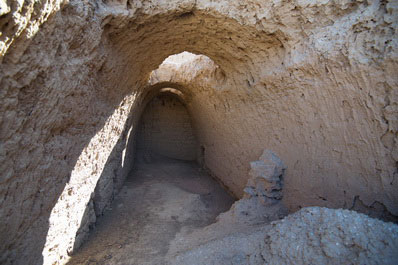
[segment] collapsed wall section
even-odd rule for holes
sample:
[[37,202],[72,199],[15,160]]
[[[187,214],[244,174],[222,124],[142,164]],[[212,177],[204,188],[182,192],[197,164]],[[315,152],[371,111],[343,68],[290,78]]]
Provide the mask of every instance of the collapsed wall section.
[[241,231],[233,231],[225,236],[208,241],[198,246],[189,248],[184,251],[168,253],[170,263],[179,265],[190,264],[200,265],[205,264],[249,264],[253,265],[270,264],[365,264],[369,263],[376,264],[396,264],[398,257],[396,250],[398,246],[398,225],[383,222],[353,211],[338,209],[331,209],[320,207],[307,207],[280,220],[275,221],[267,225],[259,226]]

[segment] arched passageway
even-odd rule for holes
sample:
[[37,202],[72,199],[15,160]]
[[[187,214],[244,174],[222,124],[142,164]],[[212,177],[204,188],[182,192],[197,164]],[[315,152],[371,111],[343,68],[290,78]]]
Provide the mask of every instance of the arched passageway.
[[146,107],[139,122],[136,143],[137,153],[145,156],[149,159],[154,156],[163,156],[175,159],[193,161],[197,159],[197,153],[198,145],[195,133],[193,129],[190,115],[185,105],[177,95],[164,90],[151,100]]
[[133,152],[135,159],[124,163],[134,163],[133,169],[127,177],[122,188],[97,223],[96,227],[81,248],[73,256],[67,264],[107,263],[110,259],[125,264],[164,264],[166,256],[177,234],[204,227],[215,222],[218,215],[223,212],[227,211],[235,200],[205,169],[198,164],[200,150],[192,124],[192,120],[184,102],[184,95],[178,90],[170,88],[155,89],[150,95],[155,94],[152,99],[147,100],[137,126],[135,139],[132,135],[130,140],[136,143],[129,152]]
[[[0,69],[1,146],[0,151],[0,215],[0,263],[25,264],[28,259],[34,264],[63,262],[84,240],[95,223],[120,189],[133,166],[137,127],[146,101],[164,87],[179,88],[184,93],[205,166],[238,197],[242,197],[249,177],[250,162],[257,160],[265,147],[278,153],[287,166],[283,200],[290,212],[312,205],[352,209],[389,220],[397,220],[398,213],[397,134],[397,66],[396,9],[391,1],[275,1],[175,0],[165,1],[73,0],[68,1],[50,0],[46,1],[20,1],[2,10],[0,48],[2,63]],[[163,65],[153,72],[166,57],[184,51],[207,55],[179,65]]]

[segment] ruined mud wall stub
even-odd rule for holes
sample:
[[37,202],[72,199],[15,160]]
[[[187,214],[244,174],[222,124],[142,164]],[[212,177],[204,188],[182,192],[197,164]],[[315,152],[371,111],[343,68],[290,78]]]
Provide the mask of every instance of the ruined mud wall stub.
[[[26,42],[22,34],[10,32],[1,36],[12,36],[13,42],[0,40],[5,52],[0,69],[1,152],[0,209],[1,261],[20,263],[29,259],[34,263],[41,259],[49,228],[49,219],[58,200],[66,201],[63,215],[74,229],[59,228],[59,232],[50,233],[47,251],[55,249],[54,260],[66,258],[75,238],[81,224],[86,209],[90,209],[91,195],[107,164],[111,166],[104,172],[115,172],[120,167],[128,133],[136,118],[149,74],[169,55],[186,50],[208,56],[220,67],[213,71],[195,66],[194,71],[170,74],[167,78],[183,85],[192,99],[190,108],[200,144],[206,147],[205,164],[239,197],[248,178],[249,162],[255,160],[265,147],[276,151],[289,168],[286,172],[284,202],[293,211],[302,206],[315,205],[349,208],[361,204],[367,209],[377,204],[381,210],[397,216],[397,93],[397,12],[393,2],[299,1],[248,1],[244,4],[240,1],[71,1],[57,12],[55,1],[48,2],[55,8],[38,9],[40,14],[52,14]],[[12,7],[5,17],[20,12]],[[69,192],[67,182],[80,192]],[[32,16],[24,15],[27,21],[33,21]]]
[[307,207],[281,220],[274,221],[270,224],[238,232],[234,231],[226,236],[214,239],[193,248],[188,248],[184,251],[175,252],[169,251],[168,256],[171,264],[258,264],[347,264],[351,263],[356,264],[370,263],[377,264],[395,264],[398,258],[396,250],[398,246],[398,225],[383,222],[353,211],[338,209],[331,209],[320,207]]
[[166,258],[172,264],[263,264],[267,263],[278,264],[342,264],[351,263],[355,264],[368,263],[395,264],[398,259],[398,254],[395,250],[398,246],[398,225],[370,218],[363,214],[359,214],[354,211],[316,207],[306,207],[293,214],[286,216],[287,212],[280,200],[282,196],[283,184],[283,179],[286,168],[284,164],[274,152],[265,149],[259,159],[250,163],[250,175],[243,198],[235,202],[229,210],[219,215],[214,224],[188,232],[183,230],[179,232],[171,243]]

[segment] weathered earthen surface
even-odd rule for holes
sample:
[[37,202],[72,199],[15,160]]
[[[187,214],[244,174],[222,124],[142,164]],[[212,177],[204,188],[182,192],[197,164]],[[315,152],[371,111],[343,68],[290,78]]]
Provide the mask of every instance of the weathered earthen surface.
[[50,16],[59,10],[67,1],[63,0],[37,1],[39,0],[25,1],[20,1],[0,0],[0,14],[1,18],[0,25],[0,63],[2,58],[10,47],[14,48],[11,52],[11,58],[14,59],[14,63],[18,62],[18,57],[21,56],[30,43],[32,39],[39,30],[40,26],[48,20]]
[[[212,1],[199,0],[151,1],[72,1],[62,6],[63,1],[7,1],[1,5],[0,118],[0,262],[22,264],[29,260],[36,264],[43,261],[43,248],[46,263],[62,261],[85,236],[96,215],[100,215],[119,188],[132,164],[136,125],[149,96],[165,86],[177,88],[184,93],[207,167],[235,194],[241,197],[248,178],[249,162],[255,160],[266,146],[278,153],[289,169],[285,177],[284,204],[292,211],[311,205],[352,208],[394,220],[398,214],[398,173],[397,169],[398,153],[398,74],[397,8],[394,1]],[[168,55],[187,51],[208,56],[178,66],[180,72],[170,66],[157,70],[157,77],[149,80],[150,74]]]
[[171,243],[167,257],[168,264],[364,264],[368,263],[377,264],[395,264],[398,260],[398,224],[386,223],[349,210],[335,210],[318,207],[308,207],[286,217],[287,212],[281,202],[284,172],[286,168],[281,160],[270,150],[264,150],[258,161],[251,162],[250,178],[246,187],[244,197],[233,204],[230,210],[219,215],[216,223],[201,229],[192,230],[182,229]]
[[344,210],[337,210],[318,207],[309,207],[301,210],[280,220],[264,226],[256,227],[228,235],[182,253],[178,253],[170,259],[170,264],[369,264],[396,264],[398,257],[397,251],[398,245],[398,225],[390,223],[386,223],[352,211]]
[[98,221],[98,225],[82,248],[74,254],[68,264],[73,265],[89,264],[91,263],[113,265],[119,264],[140,265],[164,264],[169,245],[180,229],[193,229],[205,226],[213,222],[216,216],[230,207],[234,200],[212,178],[208,176],[193,162],[175,160],[162,158],[163,159],[153,159],[151,163],[137,163],[134,169],[128,177],[125,184],[104,216]]
[[[289,213],[281,200],[283,196],[282,190],[283,186],[283,180],[286,168],[286,167],[279,157],[270,150],[266,149],[257,161],[250,162],[250,169],[249,173],[250,177],[244,190],[244,194],[243,198],[234,203],[234,204],[228,212],[221,214],[218,218],[219,226],[223,226],[240,225],[244,226],[262,223],[266,223],[283,218]],[[233,227],[227,229],[229,230]]]
[[[200,144],[206,148],[206,166],[233,191],[240,194],[244,188],[235,189],[237,183],[231,179],[238,179],[249,171],[248,165],[254,152],[246,155],[243,150],[257,150],[264,144],[279,153],[289,168],[285,180],[285,194],[284,201],[291,211],[303,206],[316,204],[355,209],[392,221],[396,220],[393,211],[377,199],[366,206],[365,199],[370,193],[362,196],[359,186],[372,186],[375,198],[384,196],[388,193],[376,192],[377,182],[374,176],[365,178],[362,169],[369,166],[372,158],[364,154],[374,153],[374,149],[364,152],[362,157],[354,160],[361,164],[360,169],[356,169],[352,159],[342,160],[343,156],[355,156],[347,142],[355,133],[347,135],[348,131],[361,127],[361,136],[366,130],[370,134],[368,123],[362,121],[360,125],[352,126],[353,120],[344,118],[346,112],[329,103],[329,96],[324,95],[314,101],[303,100],[306,94],[310,97],[316,93],[331,93],[333,100],[340,96],[345,103],[348,95],[338,94],[344,90],[324,91],[334,86],[316,88],[310,93],[298,88],[288,90],[261,92],[268,94],[264,100],[259,99],[247,100],[248,95],[243,95],[229,89],[223,92],[220,76],[220,67],[205,56],[199,56],[191,61],[179,66],[163,65],[152,73],[150,81],[152,85],[173,83],[191,97],[189,106],[193,115],[194,125],[198,132]],[[391,181],[381,189],[391,190],[390,195],[394,197],[395,181]],[[321,109],[325,110],[322,120],[329,124],[329,117],[336,122],[327,125],[313,119],[322,114]],[[342,178],[335,176],[346,170],[353,172]],[[365,119],[367,111],[355,114],[357,118]],[[361,96],[357,94],[351,99],[359,103]],[[326,111],[327,104],[337,110]],[[392,166],[392,180],[397,176]],[[325,128],[334,134],[324,135]],[[388,159],[384,157],[378,163],[386,163]],[[264,107],[271,111],[258,113]],[[361,148],[367,149],[371,146],[360,144]],[[217,89],[209,88],[207,84],[213,84]],[[349,142],[363,141],[352,138]],[[319,161],[327,156],[329,161]],[[219,163],[222,158],[229,163]],[[280,106],[273,109],[271,103]],[[368,165],[362,165],[363,161],[369,161]],[[262,98],[258,93],[251,96]],[[335,152],[339,147],[345,151]],[[356,111],[355,107],[350,107],[350,111]],[[240,164],[248,158],[247,164]],[[331,140],[335,144],[327,145]],[[330,173],[335,177],[326,177]],[[213,136],[214,130],[219,133]],[[303,110],[302,116],[297,114]],[[309,136],[303,135],[305,130]],[[207,131],[207,126],[213,129]],[[391,155],[395,152],[393,146]],[[316,124],[316,128],[309,129]],[[315,172],[324,172],[319,175]],[[301,164],[304,160],[309,162]],[[396,197],[390,201],[396,201]],[[303,113],[312,110],[307,114]],[[277,126],[280,130],[276,131]]]

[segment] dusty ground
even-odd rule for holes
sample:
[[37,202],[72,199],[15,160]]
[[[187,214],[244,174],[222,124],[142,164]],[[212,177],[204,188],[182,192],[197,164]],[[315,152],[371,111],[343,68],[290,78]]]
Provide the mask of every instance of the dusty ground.
[[[213,265],[248,264],[252,265],[275,264],[398,264],[398,225],[381,221],[353,211],[318,207],[308,207],[280,219],[285,213],[282,206],[259,195],[262,187],[251,181],[245,190],[253,186],[252,194],[232,204],[234,200],[210,177],[203,172],[195,163],[169,159],[163,159],[145,163],[138,163],[136,168],[130,175],[121,191],[103,217],[99,218],[97,228],[93,230],[88,240],[72,258],[69,264],[138,264]],[[272,176],[278,176],[283,173],[284,166],[280,160],[270,159],[269,153],[264,152],[257,164],[252,162],[251,167],[258,169],[261,160],[269,171],[261,171],[265,179],[272,180]],[[255,173],[251,171],[255,180],[261,176]]]
[[181,229],[188,230],[206,226],[214,222],[217,215],[229,209],[234,201],[214,180],[203,172],[194,163],[163,159],[150,163],[139,163],[126,181],[125,185],[115,199],[110,210],[99,220],[97,226],[93,231],[88,240],[72,258],[68,264],[162,264],[170,243]]

